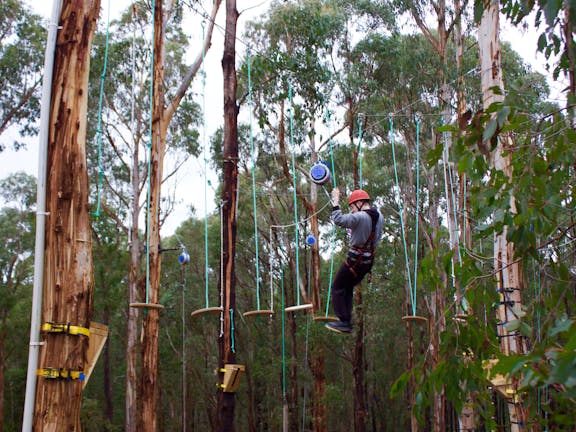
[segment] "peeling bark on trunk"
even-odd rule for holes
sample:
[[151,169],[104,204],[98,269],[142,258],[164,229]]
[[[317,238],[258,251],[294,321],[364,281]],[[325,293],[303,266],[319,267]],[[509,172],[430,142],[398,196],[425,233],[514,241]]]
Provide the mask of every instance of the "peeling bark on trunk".
[[[576,95],[576,47],[574,41],[573,36],[576,31],[576,24],[571,19],[569,8],[570,2],[566,2],[564,10],[564,19],[563,30],[565,42],[565,51],[568,62],[567,72],[569,81],[568,94],[573,97]],[[576,128],[576,107],[574,103],[569,100],[567,102],[567,110],[571,125],[573,129]]]
[[[48,180],[46,199],[49,215],[47,219],[43,297],[43,322],[64,323],[89,328],[93,306],[93,266],[88,194],[89,190],[86,162],[86,121],[90,51],[100,4],[99,0],[68,0],[63,3],[59,25],[61,29],[58,33],[53,76],[47,168]],[[65,380],[38,378],[34,418],[34,431],[80,431],[80,412],[83,384],[79,379]],[[89,338],[58,333],[45,333],[39,361],[40,369],[52,368],[76,371],[84,371]]]
[[294,314],[290,314],[289,320],[290,332],[290,336],[292,348],[291,353],[289,375],[290,389],[287,396],[288,398],[288,427],[290,432],[299,432],[299,401],[298,397],[299,393],[298,378],[298,365],[296,331],[296,322]]
[[[235,49],[235,43],[238,14],[235,0],[226,0],[226,28],[222,64],[224,83],[224,132],[223,155],[222,218],[222,260],[221,264],[222,272],[221,288],[223,292],[223,333],[220,338],[219,367],[223,368],[225,364],[233,364],[235,360],[233,325],[235,310],[235,265],[236,231],[237,188],[238,170],[237,166],[238,156],[238,128],[237,119],[239,110],[236,99],[237,89],[237,81],[235,65],[236,54]],[[218,431],[234,431],[235,393],[220,391],[218,395]]]
[[[505,226],[501,233],[495,234],[494,245],[494,264],[496,276],[496,287],[500,300],[496,312],[499,325],[497,326],[500,349],[505,355],[527,353],[526,340],[515,330],[510,332],[504,324],[513,319],[517,319],[515,312],[521,305],[521,292],[524,286],[520,261],[516,260],[514,243],[508,242],[507,237],[507,230]],[[482,16],[478,33],[481,70],[481,80],[484,108],[487,109],[492,103],[504,101],[504,87],[501,62],[501,47],[499,35],[499,0],[492,0],[486,5]],[[511,157],[509,151],[514,147],[510,135],[501,135],[496,137],[497,143],[490,164],[492,168],[503,172],[506,177],[512,179]],[[520,424],[526,424],[520,401],[513,397],[508,399],[509,416],[511,425],[511,431],[516,432],[520,430]],[[510,212],[516,214],[515,198],[512,194],[510,198]],[[499,88],[501,92],[496,93],[491,89],[495,87]]]
[[[138,384],[137,371],[138,349],[138,319],[139,313],[137,308],[127,307],[127,331],[126,354],[126,365],[125,430],[127,432],[136,432],[138,419],[137,398],[137,388]],[[128,280],[128,304],[136,303],[141,301],[138,295],[138,267],[141,255],[140,253],[141,245],[138,233],[138,222],[139,210],[133,210],[132,218],[132,226],[130,232],[130,266]],[[139,206],[139,196],[138,191],[139,179],[138,169],[133,169],[133,179],[132,183],[133,191],[133,204],[135,209]],[[135,161],[139,153],[135,153]],[[136,163],[132,166],[137,167]]]
[[[139,151],[138,140],[134,139],[134,150],[132,156],[132,164],[131,181],[132,195],[131,199],[132,205],[131,224],[129,233],[130,249],[130,258],[128,278],[128,297],[126,330],[127,334],[126,349],[126,370],[125,419],[125,432],[137,432],[138,416],[137,390],[138,386],[137,366],[138,362],[138,325],[139,309],[128,306],[133,303],[142,302],[141,292],[139,292],[139,267],[143,248],[139,235],[139,217],[141,209],[140,200],[140,188],[141,176],[139,167]],[[141,137],[140,131],[132,131],[136,136]]]
[[[444,312],[446,303],[445,298],[445,293],[438,289],[431,293],[431,298],[429,308],[429,323],[428,327],[430,335],[429,348],[431,364],[435,366],[439,364],[440,360],[440,341],[441,333],[440,328],[445,331],[446,323],[445,324]],[[431,420],[432,424],[432,430],[436,432],[440,432],[445,430],[445,414],[446,404],[445,389],[443,385],[441,388],[433,392],[433,415]]]
[[[465,78],[462,69],[465,41],[462,32],[461,20],[458,20],[455,25],[456,61],[457,69],[459,78],[457,88],[457,117],[461,125],[465,122],[467,103],[463,90],[465,86]],[[460,236],[459,241],[467,249],[471,249],[471,226],[468,219],[469,217],[467,210],[469,207],[466,202],[465,186],[468,181],[464,172],[460,176],[458,195],[460,198],[457,205],[458,209],[457,214],[464,213],[463,226],[460,230]],[[459,429],[465,431],[476,431],[476,414],[474,406],[474,396],[469,391],[466,397],[466,401],[459,415]],[[456,297],[457,307],[460,306],[463,299],[461,291],[461,286],[458,284],[456,288]],[[462,6],[459,0],[454,0],[455,11],[457,16],[461,15]],[[467,384],[462,381],[463,388]]]
[[[104,347],[103,358],[103,371],[104,369],[103,378],[103,388],[105,399],[105,407],[104,411],[105,417],[109,424],[112,425],[114,418],[113,392],[112,387],[112,373],[111,375],[112,366],[109,341],[108,339]],[[109,318],[109,310],[107,305],[103,313],[103,324],[109,328],[110,321]],[[107,298],[109,294],[109,290],[107,286],[105,294]],[[108,432],[107,426],[104,430]]]
[[311,357],[310,366],[311,371],[314,378],[314,397],[312,411],[312,428],[313,432],[327,432],[326,415],[326,405],[324,400],[326,379],[325,376],[325,359],[322,347],[320,345],[313,348]]
[[[149,264],[147,285],[146,302],[154,305],[159,303],[159,291],[161,275],[160,238],[160,207],[161,187],[163,171],[163,160],[166,146],[163,119],[164,100],[163,93],[163,12],[162,1],[156,1],[154,15],[154,52],[153,75],[152,114],[152,136],[149,181],[150,192],[149,211],[147,221],[147,235],[149,242],[147,249]],[[149,432],[156,432],[158,419],[157,411],[159,388],[158,382],[159,338],[159,308],[152,307],[144,309],[143,326],[141,386],[141,397],[142,405],[139,430]]]
[[[415,389],[416,385],[414,376],[411,375],[408,382],[408,399],[410,411],[410,432],[419,432],[418,423],[415,411],[416,402],[415,399]],[[412,324],[406,321],[406,328],[408,341],[407,354],[407,362],[406,369],[411,371],[414,366],[415,351],[414,346],[414,337]],[[410,305],[406,303],[406,308],[407,314],[411,313]]]
[[355,292],[356,314],[356,326],[357,332],[353,362],[354,390],[354,432],[366,432],[366,418],[367,414],[366,401],[366,386],[365,377],[366,363],[364,338],[365,334],[364,329],[364,316],[363,309],[362,286],[359,284],[354,287]]

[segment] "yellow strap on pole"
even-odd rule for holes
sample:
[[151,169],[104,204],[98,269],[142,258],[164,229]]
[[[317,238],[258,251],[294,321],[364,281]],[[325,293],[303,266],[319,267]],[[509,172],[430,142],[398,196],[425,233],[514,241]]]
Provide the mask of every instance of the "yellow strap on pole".
[[50,322],[42,324],[41,329],[43,332],[58,333],[63,333],[73,335],[82,335],[88,337],[90,336],[90,330],[84,327],[72,325],[69,323],[51,323]]
[[78,371],[65,369],[45,368],[37,370],[37,375],[44,378],[51,379],[69,380],[78,379],[82,381],[85,379],[84,371]]

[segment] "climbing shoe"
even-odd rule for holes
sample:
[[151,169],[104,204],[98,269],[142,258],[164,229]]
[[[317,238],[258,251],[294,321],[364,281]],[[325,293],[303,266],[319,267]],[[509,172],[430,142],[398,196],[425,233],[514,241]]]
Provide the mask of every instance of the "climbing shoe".
[[352,331],[353,327],[351,323],[346,321],[336,321],[334,322],[330,322],[326,324],[325,325],[326,328],[331,331],[338,333],[349,333]]

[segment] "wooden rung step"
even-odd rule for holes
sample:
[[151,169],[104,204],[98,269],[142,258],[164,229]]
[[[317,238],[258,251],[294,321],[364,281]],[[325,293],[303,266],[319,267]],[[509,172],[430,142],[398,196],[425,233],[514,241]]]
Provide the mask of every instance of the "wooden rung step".
[[402,317],[402,321],[407,322],[421,323],[425,323],[428,321],[427,318],[421,316],[413,315],[407,315]]
[[160,304],[148,303],[142,303],[136,302],[134,303],[130,303],[129,306],[135,308],[142,308],[147,309],[145,308],[153,309],[157,309],[159,310],[164,309],[164,306]]
[[223,308],[221,307],[206,307],[208,308],[203,308],[192,312],[190,316],[196,316],[204,314],[208,314],[212,313],[215,314],[219,314],[223,312]]
[[268,316],[273,315],[276,313],[272,310],[254,310],[252,311],[248,311],[244,313],[243,312],[243,316],[247,317],[264,316]]
[[287,307],[285,309],[286,312],[294,312],[302,310],[308,310],[313,308],[313,305],[311,304],[300,304],[302,305],[298,305]]
[[313,319],[314,321],[327,322],[335,322],[340,320],[338,318],[334,316],[318,315],[319,316],[314,316]]

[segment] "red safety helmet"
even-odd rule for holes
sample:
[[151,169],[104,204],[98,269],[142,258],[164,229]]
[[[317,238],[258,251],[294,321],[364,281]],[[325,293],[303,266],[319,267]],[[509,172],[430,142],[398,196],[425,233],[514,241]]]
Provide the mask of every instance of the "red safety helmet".
[[350,195],[348,200],[348,204],[349,206],[355,202],[360,201],[370,201],[370,197],[366,191],[359,189],[358,190],[354,190]]

